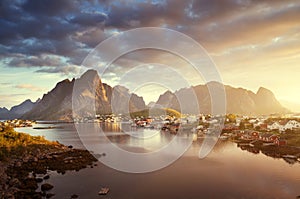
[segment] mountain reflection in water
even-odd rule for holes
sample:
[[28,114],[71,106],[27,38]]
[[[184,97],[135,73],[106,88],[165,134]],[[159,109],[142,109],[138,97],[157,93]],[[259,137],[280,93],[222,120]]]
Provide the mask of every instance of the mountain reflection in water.
[[[84,169],[78,172],[68,172],[64,175],[52,173],[48,182],[54,185],[53,192],[56,194],[54,198],[68,198],[73,194],[77,194],[81,198],[88,198],[93,199],[99,198],[98,192],[102,186],[110,187],[110,191],[106,198],[117,199],[144,198],[146,199],[161,198],[167,199],[172,198],[184,199],[189,198],[193,199],[206,198],[238,198],[253,199],[260,198],[267,199],[280,198],[278,199],[295,198],[300,194],[300,163],[288,164],[283,158],[274,158],[257,151],[256,149],[247,147],[239,148],[236,143],[228,141],[219,141],[216,145],[211,153],[204,159],[199,159],[198,154],[203,139],[200,138],[192,144],[188,151],[180,158],[172,164],[165,168],[151,173],[133,174],[121,172],[108,167],[99,162],[97,167]],[[133,139],[131,135],[124,134],[118,125],[110,124],[102,126],[105,136],[119,147],[124,147],[125,150],[142,153],[150,151],[157,150],[172,140],[174,136],[167,133],[151,132],[152,137],[148,139]],[[33,135],[44,135],[47,139],[56,140],[64,144],[80,148],[84,147],[80,140],[75,128],[72,124],[66,124],[63,129],[35,130],[31,128],[23,128],[17,130],[29,133]],[[147,133],[147,131],[142,129],[143,133]]]

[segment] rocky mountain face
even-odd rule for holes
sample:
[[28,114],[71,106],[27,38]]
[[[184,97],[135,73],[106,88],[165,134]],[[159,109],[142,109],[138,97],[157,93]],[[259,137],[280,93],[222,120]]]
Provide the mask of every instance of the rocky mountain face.
[[41,100],[34,106],[32,110],[24,114],[22,117],[24,119],[47,120],[64,119],[70,118],[72,114],[71,110],[71,100],[73,87],[75,79],[71,81],[67,79],[64,80],[56,84],[55,88],[46,94],[44,94]]
[[122,86],[117,86],[113,88],[113,89],[111,97],[111,104],[112,112],[115,113],[127,113],[139,111],[145,109],[146,107],[145,103],[142,97],[138,96],[135,94],[130,94],[129,90],[126,88]]
[[37,102],[33,102],[29,99],[26,100],[20,104],[16,106],[13,106],[10,111],[12,113],[20,116],[21,115],[22,115],[31,110],[32,110],[32,109],[38,101]]
[[[224,85],[225,92],[226,96],[226,112],[244,115],[259,115],[277,113],[286,113],[289,111],[282,106],[277,100],[274,95],[270,90],[260,87],[257,93],[241,88],[234,88],[230,86]],[[211,82],[205,85],[200,85],[189,88],[181,89],[173,93],[168,91],[161,95],[156,103],[168,108],[171,108],[180,111],[180,109],[184,109],[184,112],[194,113],[198,113],[197,109],[194,107],[198,107],[201,113],[205,113],[208,114],[212,112],[211,107],[212,102],[211,100],[211,96],[209,92],[208,86],[217,87],[222,87],[222,84],[215,82]],[[195,101],[186,97],[188,93],[192,93],[193,92],[196,96]],[[184,108],[180,107],[184,106]]]
[[13,119],[21,117],[24,114],[29,111],[34,107],[37,102],[32,102],[32,101],[28,99],[18,105],[14,106],[9,110],[6,107],[0,108],[0,119]]
[[51,91],[44,95],[42,99],[33,107],[33,109],[23,115],[22,118],[26,119],[49,120],[70,120],[77,117],[93,117],[97,114],[105,114],[114,113],[116,114],[126,112],[129,103],[129,111],[136,111],[145,109],[146,105],[142,97],[130,93],[128,89],[120,86],[113,88],[106,84],[102,83],[97,71],[93,70],[87,70],[80,78],[71,80],[66,79],[58,83]]
[[72,94],[71,92],[72,97],[69,102],[73,102],[73,107],[71,103],[70,107],[73,108],[75,117],[93,117],[97,114],[106,114],[111,112],[109,97],[107,96],[106,89],[112,89],[107,85],[105,88],[99,77],[97,72],[93,70],[89,70],[80,77],[80,78],[76,80],[74,86]]
[[[36,102],[32,102],[31,100],[27,100],[20,104],[13,107],[9,110],[5,108],[0,108],[0,119],[12,119],[17,118],[41,120],[71,120],[75,117],[93,117],[97,114],[106,114],[115,113],[113,114],[136,112],[147,108],[142,97],[135,95],[137,94],[130,93],[128,89],[122,86],[115,86],[114,88],[102,82],[98,74],[95,70],[87,70],[80,78],[69,80],[67,79],[60,82],[49,92]],[[212,106],[211,95],[218,99],[218,91],[224,88],[226,96],[226,112],[244,115],[257,115],[277,113],[285,113],[289,111],[282,107],[270,90],[260,87],[257,93],[241,88],[236,88],[215,82],[211,82],[205,85],[199,85],[188,88],[184,88],[174,92],[168,91],[161,95],[156,103],[152,103],[152,106],[171,108],[184,113],[203,113],[207,114],[212,113]],[[215,93],[210,93],[208,88],[214,88]],[[218,106],[217,102],[214,106]]]

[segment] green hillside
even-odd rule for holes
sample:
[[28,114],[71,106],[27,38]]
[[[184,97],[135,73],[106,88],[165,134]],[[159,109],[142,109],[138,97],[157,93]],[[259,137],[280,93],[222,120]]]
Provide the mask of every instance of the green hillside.
[[164,115],[173,116],[177,118],[179,118],[181,117],[181,113],[173,109],[167,109],[169,108],[164,109],[156,108],[152,108],[150,109],[145,109],[141,111],[135,112],[130,113],[131,118],[142,117],[152,117]]

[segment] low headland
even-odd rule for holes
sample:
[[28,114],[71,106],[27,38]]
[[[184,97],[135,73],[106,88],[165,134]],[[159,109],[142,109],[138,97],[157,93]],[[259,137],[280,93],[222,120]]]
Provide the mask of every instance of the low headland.
[[[16,132],[13,128],[8,126],[9,127],[3,127],[0,132],[0,198],[45,198],[43,197],[50,198],[56,194],[51,192],[52,187],[54,186],[44,181],[51,177],[48,173],[48,171],[55,171],[63,175],[66,171],[78,171],[83,168],[97,166],[96,161],[98,160],[86,150],[75,149],[71,146],[65,146],[55,141],[49,141],[40,136],[33,136],[23,133]],[[71,198],[77,196],[70,194]]]

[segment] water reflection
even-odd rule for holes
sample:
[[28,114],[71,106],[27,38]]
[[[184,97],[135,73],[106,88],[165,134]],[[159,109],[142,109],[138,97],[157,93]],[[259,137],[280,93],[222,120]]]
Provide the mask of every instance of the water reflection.
[[[175,136],[165,132],[161,132],[157,130],[150,129],[136,128],[132,127],[128,124],[112,123],[90,123],[89,125],[93,126],[92,128],[87,126],[83,127],[87,133],[87,137],[83,138],[90,144],[97,144],[103,142],[103,140],[95,139],[92,134],[88,136],[89,132],[96,128],[100,129],[105,132],[105,135],[107,139],[118,147],[129,152],[142,153],[147,153],[152,151],[156,151],[169,144],[173,140]],[[74,125],[75,124],[51,124],[51,126],[63,126],[63,129],[34,129],[29,127],[23,128],[18,128],[17,131],[24,132],[34,135],[40,135],[45,136],[46,139],[60,142],[66,145],[72,145],[77,148],[85,148],[80,139]],[[289,154],[285,150],[284,153],[280,152],[276,149],[265,147],[255,147],[243,144],[234,144],[234,146],[244,151],[257,155],[261,154],[276,159],[281,159],[290,164],[296,164],[300,163],[297,159],[298,158],[282,157]],[[192,149],[196,152],[193,154],[197,156],[197,151],[202,144],[204,138],[198,136],[197,140],[192,145]],[[219,140],[213,151],[217,152],[222,152],[227,142]],[[191,138],[194,135],[190,132],[181,132],[180,136]],[[37,124],[32,127],[46,127],[50,124]],[[300,148],[293,150],[293,154],[300,154]]]
[[293,164],[300,163],[299,158],[300,153],[300,149],[296,147],[288,146],[284,147],[274,146],[273,145],[269,146],[258,145],[256,146],[252,146],[246,143],[241,143],[236,146],[242,150],[244,150],[254,154],[263,154],[266,156],[271,157],[274,159],[283,159],[286,163],[291,164]]
[[[212,152],[203,160],[196,158],[204,138],[199,138],[180,159],[164,169],[148,174],[131,174],[120,172],[105,166],[99,162],[97,167],[90,169],[85,169],[79,172],[67,172],[64,176],[55,174],[52,174],[48,182],[54,185],[55,198],[69,198],[71,194],[76,194],[83,198],[97,199],[99,188],[104,185],[110,187],[111,191],[107,198],[116,199],[122,199],[140,198],[151,199],[156,198],[173,199],[173,198],[184,199],[212,198],[253,199],[258,198],[269,199],[279,198],[277,199],[294,198],[300,194],[300,164],[287,164],[286,160],[269,158],[272,154],[256,151],[253,147],[237,147],[237,144],[229,141],[219,141],[214,148]],[[145,150],[155,150],[170,142],[175,136],[167,133],[161,133],[149,140],[132,138],[127,134],[122,132],[118,126],[113,123],[102,126],[105,132],[103,139],[108,139],[119,147],[136,152],[148,152]],[[29,128],[19,130],[35,135],[45,135],[46,139],[57,140],[64,144],[82,147],[77,132],[73,125],[66,124],[63,129],[37,130]],[[97,144],[101,143],[101,139],[97,140],[93,136],[86,138],[91,143]],[[192,137],[192,134],[184,133],[180,136]],[[91,130],[89,128],[85,128],[87,132]]]
[[245,150],[251,153],[255,154],[259,154],[260,152],[260,150],[252,147],[250,146],[241,146],[239,147],[243,150]]
[[80,135],[80,139],[87,145],[95,150],[99,144],[105,144],[112,143],[116,146],[124,150],[131,152],[141,153],[150,152],[156,151],[169,144],[173,140],[175,136],[168,133],[162,132],[160,130],[139,128],[133,128],[128,124],[112,123],[89,123],[85,124],[81,124],[76,127]]

